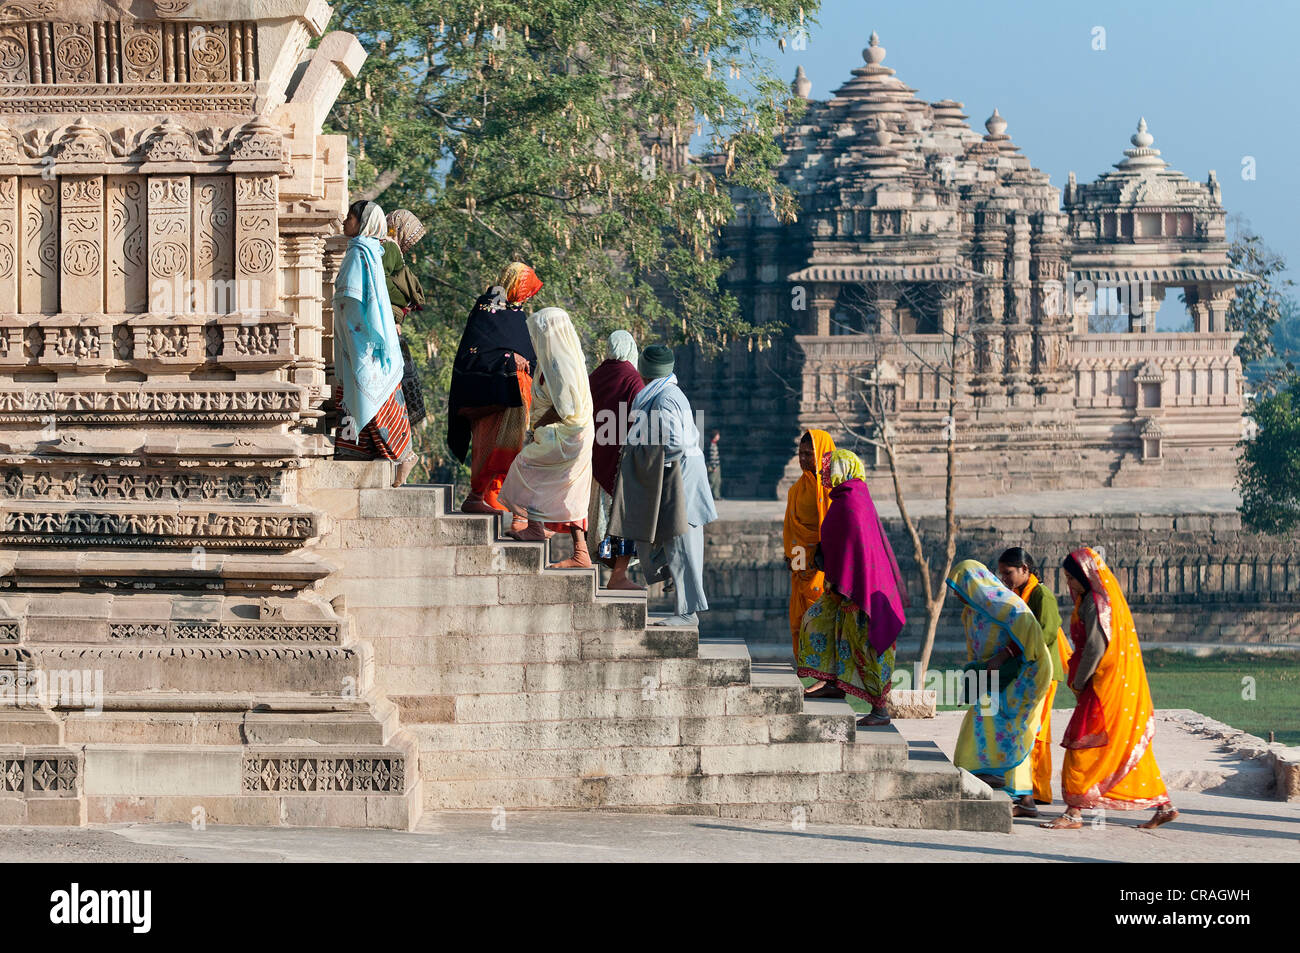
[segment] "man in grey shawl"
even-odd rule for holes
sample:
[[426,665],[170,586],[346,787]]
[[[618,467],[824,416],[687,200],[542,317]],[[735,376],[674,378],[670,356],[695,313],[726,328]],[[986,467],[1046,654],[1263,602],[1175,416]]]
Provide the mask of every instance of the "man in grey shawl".
[[717,519],[700,438],[690,404],[677,382],[672,351],[661,344],[646,347],[640,356],[639,371],[646,384],[632,402],[627,437],[620,462],[618,485],[610,519],[610,533],[637,541],[637,552],[642,554],[643,570],[649,583],[671,578],[675,589],[676,613],[650,623],[662,626],[697,626],[697,612],[708,608],[703,585],[704,525]]

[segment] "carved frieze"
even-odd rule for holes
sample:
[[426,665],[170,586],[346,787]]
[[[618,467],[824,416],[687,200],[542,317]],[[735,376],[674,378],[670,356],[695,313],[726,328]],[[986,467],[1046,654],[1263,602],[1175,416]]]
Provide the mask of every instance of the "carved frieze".
[[0,517],[0,539],[4,544],[69,545],[107,547],[202,546],[210,548],[283,550],[300,547],[318,534],[318,521],[313,514],[287,511],[253,513],[234,511],[183,512],[119,511],[96,511],[85,509],[33,510],[9,507]]
[[[42,86],[49,95],[69,94],[68,87],[105,87],[156,84],[186,87],[185,92],[195,93],[201,85],[237,83],[251,88],[258,78],[255,28],[250,22],[176,22],[130,18],[95,22],[42,21],[35,8],[31,3],[0,7],[0,83],[20,88],[8,95],[21,97]],[[159,6],[159,17],[168,16]]]
[[52,417],[55,422],[111,423],[122,424],[142,422],[276,422],[294,420],[301,410],[302,392],[296,385],[276,383],[260,385],[222,386],[215,384],[148,384],[141,386],[89,385],[85,387],[21,385],[0,386],[0,423],[33,423]]
[[264,624],[197,621],[170,621],[165,623],[110,623],[108,636],[113,640],[156,641],[225,641],[266,643],[289,642],[324,644],[339,644],[342,624],[336,622],[272,623]]
[[247,756],[244,761],[244,776],[243,789],[245,793],[296,793],[402,792],[405,788],[404,761],[401,757],[321,757]]
[[250,503],[280,500],[283,495],[282,477],[278,471],[251,474],[233,473],[156,472],[118,469],[74,469],[67,467],[43,467],[23,466],[0,470],[0,498],[11,500],[73,501],[78,500],[110,502],[133,501],[173,501],[214,503],[227,502]]

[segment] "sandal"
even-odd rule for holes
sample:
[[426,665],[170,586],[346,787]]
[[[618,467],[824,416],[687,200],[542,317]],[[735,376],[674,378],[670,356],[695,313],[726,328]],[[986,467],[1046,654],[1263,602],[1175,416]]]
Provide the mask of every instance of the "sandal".
[[1051,821],[1040,824],[1040,828],[1052,830],[1069,829],[1082,829],[1082,822],[1081,818],[1075,818],[1068,814],[1064,814],[1059,816]]
[[870,713],[857,720],[856,727],[876,727],[887,726],[891,723],[889,716],[879,715],[874,713]]
[[831,683],[827,682],[820,687],[812,691],[805,691],[804,697],[814,699],[841,699],[845,698],[845,692],[837,686]]
[[1139,825],[1139,829],[1154,829],[1162,825],[1170,822],[1174,820],[1179,816],[1179,812],[1172,807],[1164,810],[1158,810],[1154,816],[1149,820]]

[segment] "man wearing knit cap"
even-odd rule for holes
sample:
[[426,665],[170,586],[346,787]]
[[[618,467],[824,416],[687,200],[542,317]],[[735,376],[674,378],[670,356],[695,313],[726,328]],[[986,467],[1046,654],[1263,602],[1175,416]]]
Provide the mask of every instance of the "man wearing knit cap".
[[621,461],[615,502],[610,517],[610,532],[636,541],[647,579],[652,582],[671,576],[675,588],[676,612],[667,618],[652,620],[650,625],[685,626],[698,625],[698,612],[708,608],[703,586],[704,525],[717,519],[698,429],[688,400],[676,382],[672,350],[662,345],[650,345],[641,352],[638,370],[647,384],[634,399],[629,416],[629,429]]

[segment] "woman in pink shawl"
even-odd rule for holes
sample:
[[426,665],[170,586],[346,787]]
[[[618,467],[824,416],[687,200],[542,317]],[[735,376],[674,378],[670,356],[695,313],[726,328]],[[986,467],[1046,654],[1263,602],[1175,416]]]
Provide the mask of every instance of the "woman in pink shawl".
[[895,643],[905,621],[904,610],[909,604],[896,560],[867,488],[863,464],[854,453],[839,448],[822,461],[822,480],[830,489],[831,503],[822,526],[817,558],[826,580],[825,592],[805,613],[800,630],[797,657],[797,675],[819,679],[823,684],[810,689],[806,697],[844,697],[846,693],[870,702],[872,711],[857,722],[864,727],[890,724],[886,705],[895,661]]

